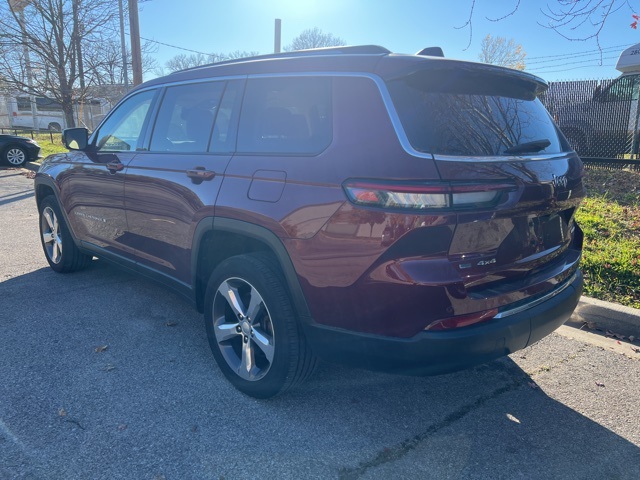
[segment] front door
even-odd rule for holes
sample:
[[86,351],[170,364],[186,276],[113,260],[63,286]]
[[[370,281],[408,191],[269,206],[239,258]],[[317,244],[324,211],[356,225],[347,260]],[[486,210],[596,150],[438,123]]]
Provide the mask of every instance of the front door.
[[60,184],[61,200],[67,205],[70,225],[77,237],[97,248],[98,253],[109,253],[119,256],[131,257],[133,251],[121,243],[120,239],[127,229],[124,205],[124,170],[137,153],[137,149],[156,91],[150,90],[132,96],[118,106],[91,139],[90,145],[83,151],[69,152],[68,157],[73,165],[66,174],[60,175]]
[[187,284],[191,284],[191,250],[196,227],[204,217],[213,217],[216,198],[235,144],[234,128],[243,81],[212,81],[166,87],[153,129],[146,138],[147,151],[140,152],[130,163],[126,171],[125,190],[128,230],[121,240],[130,248],[135,250],[140,264]]

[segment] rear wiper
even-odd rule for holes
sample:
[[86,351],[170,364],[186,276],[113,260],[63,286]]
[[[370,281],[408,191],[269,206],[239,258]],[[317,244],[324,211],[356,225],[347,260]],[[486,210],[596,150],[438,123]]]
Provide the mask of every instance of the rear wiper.
[[540,139],[528,142],[527,142],[513,146],[504,150],[503,154],[535,153],[538,152],[546,148],[551,145],[551,141],[547,139]]

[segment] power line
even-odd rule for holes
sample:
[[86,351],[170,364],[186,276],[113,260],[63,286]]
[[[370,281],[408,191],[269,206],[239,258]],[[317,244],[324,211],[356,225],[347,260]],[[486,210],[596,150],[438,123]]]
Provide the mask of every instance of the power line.
[[[590,67],[594,67],[605,66],[603,65],[592,65],[593,60],[583,60],[581,61],[565,63],[564,62],[563,66],[570,65],[587,64],[591,63],[591,65],[586,65],[582,68]],[[547,66],[540,67],[529,69],[532,71],[547,71],[544,69],[551,68],[555,68],[561,65],[549,65]],[[605,57],[601,60],[609,60],[616,59],[618,56],[612,56],[610,57]],[[548,71],[545,73],[549,73]]]
[[578,54],[596,52],[598,53],[605,50],[620,48],[626,48],[635,44],[626,44],[624,45],[619,45],[615,46],[605,47],[601,49],[582,51],[581,52],[562,54],[532,57],[529,57],[529,60],[533,59],[533,60],[549,58],[566,57],[572,57]]
[[[594,66],[590,65],[585,65],[581,66],[569,68],[565,68],[560,70],[547,71],[541,73],[547,74],[554,73],[560,73],[579,69],[586,68],[591,68]],[[603,67],[612,67],[615,65],[613,64],[608,64],[604,65],[600,65]]]
[[210,55],[210,53],[203,52],[190,49],[162,42],[155,40],[150,39],[143,37],[139,37],[142,39],[149,42],[165,46],[172,48],[181,50],[193,53],[205,55]]
[[586,57],[597,55],[602,56],[600,55],[606,54],[617,53],[617,47],[609,47],[609,48],[600,52],[584,53],[580,53],[572,54],[566,57],[562,58],[557,58],[544,60],[540,60],[531,62],[525,60],[528,65],[533,64],[553,63],[562,62],[569,58]]

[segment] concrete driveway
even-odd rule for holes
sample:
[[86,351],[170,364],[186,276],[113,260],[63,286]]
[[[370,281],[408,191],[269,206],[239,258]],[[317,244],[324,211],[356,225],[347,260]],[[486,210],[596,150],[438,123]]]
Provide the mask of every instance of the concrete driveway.
[[602,338],[596,346],[590,336],[565,327],[537,344],[500,361],[455,374],[426,378],[399,377],[323,364],[309,383],[286,395],[266,402],[248,398],[231,387],[217,368],[207,344],[202,316],[169,290],[98,261],[79,274],[57,275],[48,268],[39,244],[38,219],[30,181],[20,170],[0,170],[0,423],[0,479],[120,479],[351,478],[512,478],[640,479],[640,360],[630,344]]

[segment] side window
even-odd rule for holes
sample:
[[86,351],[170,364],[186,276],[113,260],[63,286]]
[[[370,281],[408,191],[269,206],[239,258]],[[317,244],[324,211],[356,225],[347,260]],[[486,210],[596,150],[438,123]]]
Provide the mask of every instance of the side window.
[[17,99],[17,110],[20,111],[31,111],[31,105],[30,98],[28,97],[16,97]]
[[638,83],[637,76],[626,76],[620,78],[613,83],[610,87],[605,98],[605,101],[623,101],[638,100]]
[[156,92],[155,90],[149,90],[135,95],[129,98],[116,109],[107,119],[98,132],[96,146],[99,151],[128,151],[135,150],[150,106]]
[[331,108],[332,98],[331,91],[332,79],[328,77],[279,77],[275,78],[256,78],[248,80],[240,121],[238,136],[238,151],[246,153],[318,154],[332,142],[332,113]]
[[225,86],[225,82],[209,82],[176,86],[167,88],[158,115],[152,135],[150,149],[152,151],[199,153],[207,152],[214,121],[218,112],[221,97]]

